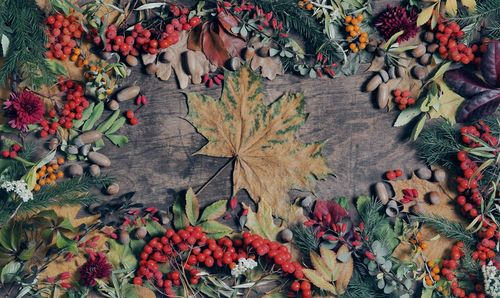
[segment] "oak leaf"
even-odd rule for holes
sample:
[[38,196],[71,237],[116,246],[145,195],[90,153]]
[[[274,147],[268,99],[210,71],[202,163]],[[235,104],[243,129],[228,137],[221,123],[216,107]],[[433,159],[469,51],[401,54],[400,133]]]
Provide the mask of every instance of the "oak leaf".
[[278,240],[277,239],[278,234],[285,228],[281,226],[275,225],[272,214],[272,209],[264,201],[258,205],[257,213],[250,208],[244,204],[245,209],[249,210],[247,217],[247,221],[245,225],[253,234],[257,234],[263,237],[272,241]]
[[322,142],[304,144],[296,138],[295,133],[304,124],[307,115],[304,110],[305,101],[301,94],[286,93],[270,105],[265,105],[261,79],[246,67],[237,72],[226,72],[226,78],[220,101],[207,96],[195,93],[187,93],[189,111],[187,118],[197,130],[201,134],[208,140],[207,144],[196,153],[216,157],[234,158],[233,181],[233,196],[241,189],[246,189],[252,199],[256,202],[264,201],[271,207],[275,215],[285,219],[290,208],[287,193],[291,188],[312,191],[317,180],[326,177],[331,172],[321,154]]

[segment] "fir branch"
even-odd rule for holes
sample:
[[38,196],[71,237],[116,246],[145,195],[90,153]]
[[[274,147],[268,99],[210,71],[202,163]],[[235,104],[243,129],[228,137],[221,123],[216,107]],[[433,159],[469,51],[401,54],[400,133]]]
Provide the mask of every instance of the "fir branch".
[[291,230],[294,236],[294,242],[299,249],[303,257],[308,260],[311,251],[317,251],[319,246],[319,241],[315,235],[311,227],[307,227],[301,224],[291,226]]
[[5,83],[11,76],[18,75],[25,81],[27,85],[36,89],[43,85],[51,84],[56,81],[56,77],[45,57],[45,50],[46,36],[44,30],[44,15],[33,0],[20,1],[16,0],[4,0],[0,2],[0,28],[4,29],[3,33],[9,38],[10,46],[6,55],[4,63],[0,70],[0,83]]
[[466,28],[466,39],[470,40],[469,37],[482,28],[484,28],[485,33],[495,40],[500,38],[500,25],[497,20],[500,19],[500,0],[482,0],[477,2],[475,11],[471,12],[465,9],[460,10],[457,16],[453,17],[450,17],[450,20],[457,22],[462,28]]
[[355,269],[349,283],[347,290],[344,294],[339,297],[344,298],[359,298],[363,297],[378,298],[386,298],[389,296],[383,293],[383,291],[379,290],[376,281],[374,277],[369,275],[366,267],[360,262],[355,262]]
[[473,234],[467,231],[465,226],[464,226],[458,222],[450,220],[440,216],[434,216],[418,215],[415,219],[433,229],[437,232],[451,239],[463,242],[466,246],[471,247],[475,247],[477,243],[477,239],[473,235]]
[[445,121],[437,121],[422,131],[420,136],[415,143],[418,155],[422,159],[429,165],[433,165],[435,164],[440,165],[449,169],[454,169],[455,164],[452,162],[456,153],[460,150],[460,146],[458,142],[459,138],[459,132],[454,129],[452,125]]

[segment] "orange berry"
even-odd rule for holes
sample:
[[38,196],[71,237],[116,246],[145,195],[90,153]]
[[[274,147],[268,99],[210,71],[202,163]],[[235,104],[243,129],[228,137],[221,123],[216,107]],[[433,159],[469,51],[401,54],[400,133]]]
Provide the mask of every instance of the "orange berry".
[[35,185],[33,190],[36,192],[40,191],[41,187],[39,184],[37,184]]
[[47,172],[49,173],[53,173],[54,169],[53,170],[52,166],[50,166],[47,168]]
[[368,33],[364,32],[363,33],[362,31],[361,36],[367,38],[368,40]]
[[345,19],[345,23],[350,23],[352,20],[353,19],[352,16],[346,16]]
[[356,44],[354,43],[350,43],[349,46],[350,49],[353,50],[357,48]]
[[360,27],[358,25],[354,25],[354,27],[353,25],[354,31],[359,32],[360,31]]
[[349,32],[353,31],[354,27],[352,25],[348,25],[347,27],[346,25],[346,31]]
[[70,56],[70,61],[75,62],[78,60],[78,55],[74,54]]
[[360,22],[361,22],[364,18],[362,14],[360,14],[355,18]]
[[363,42],[364,43],[360,43],[359,45],[359,49],[365,49],[367,45],[367,44]]
[[432,268],[433,267],[435,266],[435,262],[431,260],[427,262],[428,267]]
[[44,186],[46,183],[46,179],[40,179],[38,182],[38,183],[40,186]]
[[314,6],[313,5],[312,3],[309,3],[305,6],[306,10],[312,10]]
[[422,242],[420,245],[421,249],[424,250],[428,248],[428,244],[426,242]]
[[64,172],[60,171],[58,172],[57,173],[57,178],[60,179],[64,177]]
[[65,161],[64,158],[60,157],[61,158],[57,158],[57,163],[60,165],[64,164]]
[[52,180],[56,180],[57,178],[57,176],[56,175],[52,173],[53,174],[50,174],[49,178]]
[[361,36],[359,39],[360,43],[365,43],[369,40],[365,37]]
[[432,272],[436,274],[437,274],[441,271],[440,270],[438,266],[434,266],[432,269]]
[[353,37],[357,35],[357,32],[353,30],[354,31],[351,31],[350,30],[349,35]]
[[356,25],[360,23],[359,22],[357,19],[353,18],[351,22],[352,25]]
[[52,165],[52,168],[55,170],[59,169],[59,165],[56,163]]

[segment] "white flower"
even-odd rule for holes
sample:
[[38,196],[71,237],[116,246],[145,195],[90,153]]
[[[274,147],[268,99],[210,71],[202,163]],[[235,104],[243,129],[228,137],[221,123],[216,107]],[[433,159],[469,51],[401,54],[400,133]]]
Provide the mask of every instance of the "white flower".
[[250,270],[254,268],[259,264],[252,259],[239,258],[237,266],[231,270],[231,275],[235,276],[236,277],[244,273],[245,271]]
[[0,186],[0,188],[4,189],[8,192],[13,192],[17,194],[22,200],[24,202],[26,202],[33,199],[33,195],[31,191],[28,188],[28,187],[27,183],[23,180],[18,180],[16,181],[9,181],[3,182]]
[[495,267],[491,261],[486,265],[482,265],[482,269],[484,280],[484,287],[486,294],[487,294],[493,297],[500,297],[500,271]]

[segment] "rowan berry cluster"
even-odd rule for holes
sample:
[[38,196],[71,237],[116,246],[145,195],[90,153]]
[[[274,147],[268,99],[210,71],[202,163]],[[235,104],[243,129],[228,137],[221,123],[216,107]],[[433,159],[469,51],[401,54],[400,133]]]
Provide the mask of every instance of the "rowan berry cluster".
[[57,13],[57,14],[48,16],[46,20],[48,27],[47,34],[48,42],[46,45],[47,50],[46,54],[47,58],[55,58],[64,61],[68,59],[72,53],[73,49],[77,47],[77,40],[81,38],[83,30],[75,15],[64,16],[63,14]]
[[385,175],[386,179],[391,180],[395,180],[397,178],[401,177],[403,175],[403,171],[400,169],[396,169],[394,170],[390,170],[385,173]]
[[437,264],[433,261],[428,261],[427,264],[428,272],[429,274],[425,276],[424,280],[427,286],[431,286],[433,285],[440,280],[440,274],[439,276],[440,270],[439,265]]
[[10,150],[3,150],[1,153],[3,158],[16,158],[18,154],[22,149],[22,147],[18,144],[12,144],[14,145],[10,146]]
[[57,158],[52,161],[47,165],[45,165],[38,169],[36,173],[36,183],[34,187],[33,191],[38,192],[45,185],[54,184],[58,180],[62,179],[64,176],[64,172],[60,168],[65,162],[64,158]]
[[132,124],[133,126],[138,124],[138,119],[135,117],[135,113],[131,110],[127,110],[125,113],[125,115],[128,120],[131,126]]
[[59,79],[59,90],[67,95],[65,97],[66,102],[64,105],[62,110],[58,112],[54,109],[48,112],[49,120],[45,119],[40,122],[42,129],[40,132],[40,137],[44,138],[49,135],[55,135],[59,126],[68,129],[73,128],[73,121],[81,119],[83,111],[90,105],[89,101],[84,96],[84,90],[81,84],[71,80],[64,81],[64,79]]
[[466,144],[469,147],[473,148],[483,146],[479,143],[471,139],[470,135],[479,138],[491,146],[498,146],[498,140],[491,133],[491,129],[484,121],[480,120],[476,124],[468,126],[463,126],[460,130],[462,137],[462,142]]
[[396,89],[393,91],[394,101],[400,110],[404,110],[410,106],[414,105],[416,102],[415,98],[410,97],[410,91],[408,90],[404,90]]
[[486,265],[490,259],[493,263],[493,265],[498,267],[500,264],[496,259],[495,261],[496,253],[495,251],[497,242],[500,238],[500,234],[497,230],[497,225],[489,220],[485,219],[483,221],[481,229],[478,233],[478,235],[481,240],[477,245],[475,250],[472,254],[472,259],[480,261],[481,265]]
[[475,60],[475,53],[478,49],[478,45],[474,45],[470,47],[459,41],[464,35],[464,33],[456,22],[450,22],[446,23],[442,22],[436,26],[437,33],[436,34],[436,38],[439,43],[439,53],[443,59],[451,60],[455,62],[459,62],[464,64],[468,64]]
[[347,40],[349,43],[349,48],[354,54],[361,50],[365,49],[368,43],[368,33],[362,31],[359,25],[363,20],[364,18],[362,14],[358,14],[357,16],[346,16],[344,21],[345,23],[345,29],[348,34]]
[[[181,32],[189,30],[198,25],[201,21],[200,17],[196,16],[188,18],[190,12],[188,8],[170,5],[170,11],[173,17],[163,30],[148,29],[143,27],[143,24],[137,23],[133,28],[133,30],[120,33],[118,28],[113,24],[108,27],[105,32],[105,38],[103,47],[105,52],[115,52],[125,56],[130,55],[137,56],[142,52],[152,54],[157,54],[161,49],[165,49],[177,43]],[[97,34],[97,30],[93,30],[90,36],[94,44],[99,45],[103,44],[101,37]]]
[[[150,240],[141,253],[139,267],[133,280],[134,284],[141,285],[144,279],[154,281],[157,287],[162,288],[167,297],[173,297],[175,293],[173,287],[181,286],[182,272],[187,272],[186,280],[193,285],[199,284],[200,277],[198,268],[202,266],[209,268],[216,266],[221,268],[226,267],[234,269],[239,259],[254,259],[258,257],[264,258],[280,268],[283,274],[293,276],[297,279],[303,279],[304,275],[300,263],[292,261],[292,256],[286,247],[276,242],[272,242],[259,236],[244,232],[242,239],[232,239],[226,237],[216,240],[208,237],[199,226],[190,226],[177,231],[169,228],[162,237],[157,237]],[[311,284],[307,281],[297,281],[292,283],[291,290],[295,294],[300,291],[302,297],[311,297]],[[169,262],[173,270],[165,274],[159,270],[159,264]]]
[[428,247],[428,243],[424,241],[422,233],[419,231],[409,239],[409,242],[413,244],[418,250],[426,250]]

